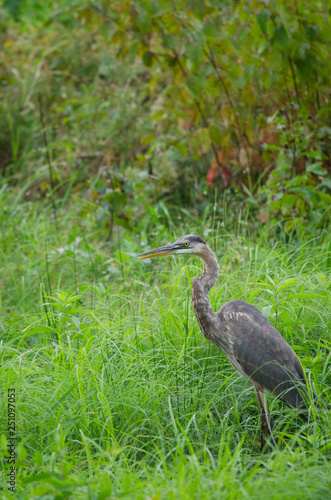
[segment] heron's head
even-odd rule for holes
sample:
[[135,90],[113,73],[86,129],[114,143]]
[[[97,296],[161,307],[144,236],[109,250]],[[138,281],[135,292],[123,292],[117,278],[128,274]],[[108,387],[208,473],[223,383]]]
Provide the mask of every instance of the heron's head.
[[138,256],[139,259],[142,259],[167,255],[182,254],[194,254],[200,256],[202,256],[208,247],[204,240],[198,236],[192,235],[186,235],[177,240],[175,243],[160,247],[140,254]]

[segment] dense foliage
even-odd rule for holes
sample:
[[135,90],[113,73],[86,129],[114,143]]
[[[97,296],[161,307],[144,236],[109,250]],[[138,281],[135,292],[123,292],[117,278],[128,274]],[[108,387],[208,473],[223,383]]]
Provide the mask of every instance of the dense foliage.
[[285,216],[287,233],[300,223],[309,223],[312,228],[325,225],[330,217],[330,154],[331,130],[329,96],[331,65],[329,54],[331,33],[328,2],[242,1],[183,0],[175,3],[169,1],[90,1],[64,0],[58,2],[30,0],[3,3],[1,33],[3,45],[0,93],[4,103],[1,114],[1,172],[13,185],[22,184],[24,197],[49,196],[56,206],[56,200],[73,192],[85,193],[90,203],[85,209],[97,210],[99,222],[113,229],[115,224],[135,229],[146,205],[162,200],[201,212],[211,199],[222,198],[249,208],[262,222],[278,215]]
[[[0,377],[0,498],[28,500],[191,499],[329,499],[331,487],[331,436],[330,305],[331,235],[329,227],[331,200],[330,1],[242,0],[0,0]],[[252,386],[235,372],[225,356],[202,336],[192,310],[189,287],[203,267],[195,257],[137,261],[137,253],[172,241],[186,233],[200,234],[212,247],[220,263],[220,279],[209,295],[214,311],[224,302],[240,298],[258,307],[297,352],[319,407],[311,406],[307,423],[276,399],[268,398],[275,427],[264,454],[259,449],[260,419]],[[8,422],[9,391],[15,389],[15,495],[7,487],[11,446]]]

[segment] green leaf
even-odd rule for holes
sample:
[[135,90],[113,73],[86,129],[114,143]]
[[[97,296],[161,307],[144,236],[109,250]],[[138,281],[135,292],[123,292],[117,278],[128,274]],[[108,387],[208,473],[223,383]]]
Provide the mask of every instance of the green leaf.
[[202,50],[203,50],[206,43],[206,40],[203,32],[201,31],[196,31],[195,36],[197,42],[201,49]]
[[291,194],[283,194],[280,199],[276,201],[271,204],[272,209],[276,209],[280,208],[286,211],[293,207],[296,203],[298,199],[297,195]]
[[223,143],[223,135],[221,131],[217,126],[213,125],[212,124],[209,128],[209,134],[211,139],[215,144],[222,145]]
[[294,229],[295,223],[293,219],[292,220],[288,220],[285,224],[285,230],[286,234],[288,234],[292,231],[293,227]]
[[331,179],[324,179],[322,183],[319,186],[319,188],[323,186],[324,186],[329,189],[331,190]]
[[321,166],[321,162],[317,162],[312,164],[307,167],[307,172],[312,173],[316,175],[323,176],[327,174],[327,171]]
[[261,311],[264,316],[268,319],[270,317],[270,313],[273,306],[271,305],[267,305],[269,306],[264,306]]
[[73,323],[74,323],[77,328],[81,327],[80,326],[80,320],[79,318],[75,316],[71,316],[71,319]]
[[151,134],[142,135],[140,139],[140,141],[142,145],[147,145],[151,143],[154,139],[154,134],[150,133]]
[[299,281],[299,280],[295,278],[291,278],[287,280],[282,284],[278,287],[277,288],[277,292],[279,292],[291,286]]
[[135,40],[131,45],[128,52],[128,59],[130,64],[134,63],[135,58],[137,53],[138,48],[138,44]]
[[270,11],[267,9],[260,11],[257,15],[257,21],[263,34],[267,37],[268,36],[267,29],[267,22],[270,16]]
[[307,201],[311,203],[316,202],[320,202],[320,197],[318,192],[313,189],[311,189],[307,187],[295,187],[291,189],[291,190],[301,195]]
[[[313,151],[302,151],[301,156],[303,156],[320,160],[323,158],[327,158],[321,151],[317,151],[311,150]],[[320,130],[322,130],[321,128]]]
[[189,74],[187,80],[187,85],[191,92],[196,95],[200,94],[200,93],[206,82],[204,76],[205,75],[197,75]]
[[320,192],[318,193],[322,202],[329,207],[329,211],[330,211],[331,203],[331,195],[327,193]]
[[145,9],[141,9],[137,18],[137,26],[138,26],[141,33],[147,33],[150,28],[150,21],[148,13],[149,12]]
[[286,48],[289,42],[289,38],[287,33],[283,25],[279,27],[274,29],[274,41],[278,44],[284,49]]
[[[165,114],[165,110],[162,108],[154,113],[151,117],[152,121],[157,121],[161,120],[164,116]],[[150,140],[149,142],[151,142]]]
[[153,63],[154,53],[150,51],[145,51],[142,57],[142,58],[144,65],[148,67],[151,67]]
[[197,139],[201,149],[204,154],[208,153],[208,150],[209,152],[211,146],[211,142],[209,132],[207,128],[201,128],[196,131],[195,136]]
[[217,36],[218,31],[214,23],[210,22],[206,22],[203,27],[203,32],[207,38],[216,38]]
[[188,44],[186,51],[188,57],[193,63],[194,64],[198,66],[201,62],[202,57],[202,53],[203,53],[201,48],[200,45],[195,43],[196,44]]
[[200,20],[203,16],[205,11],[205,4],[204,0],[188,0],[188,5],[192,10],[195,16],[199,18]]
[[173,49],[175,45],[174,42],[174,37],[170,35],[166,34],[163,34],[162,37],[163,46],[167,49]]

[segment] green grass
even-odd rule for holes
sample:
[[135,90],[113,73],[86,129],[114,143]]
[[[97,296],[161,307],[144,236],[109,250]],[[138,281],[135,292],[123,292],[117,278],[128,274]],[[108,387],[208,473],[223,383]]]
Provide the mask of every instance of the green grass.
[[[170,231],[161,223],[157,211],[154,216],[154,238],[147,239],[143,227],[136,236],[121,230],[110,240],[95,223],[95,218],[81,210],[81,204],[59,210],[56,221],[47,205],[22,204],[4,190],[1,209],[1,274],[0,278],[1,394],[0,428],[2,452],[1,484],[4,498],[12,498],[6,487],[7,388],[15,388],[18,467],[16,499],[106,499],[115,498],[150,499],[266,499],[328,499],[331,491],[330,354],[330,234],[321,232],[308,238],[297,229],[297,236],[291,239],[276,228],[250,230],[246,221],[222,226],[207,214],[202,224],[184,218],[180,225],[169,219]],[[246,300],[265,312],[298,354],[322,407],[317,416],[313,410],[308,424],[302,424],[295,411],[269,397],[275,428],[276,448],[269,447],[262,455],[259,450],[259,416],[254,393],[249,383],[240,377],[218,349],[206,341],[197,326],[190,301],[190,283],[203,267],[198,259],[184,257],[140,262],[134,257],[139,251],[172,241],[189,231],[203,235],[217,253],[221,268],[220,280],[210,296],[214,309],[234,298]]]

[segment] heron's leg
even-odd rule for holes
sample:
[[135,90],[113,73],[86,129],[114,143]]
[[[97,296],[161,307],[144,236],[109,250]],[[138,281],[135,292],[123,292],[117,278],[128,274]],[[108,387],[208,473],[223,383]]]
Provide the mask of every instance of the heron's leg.
[[272,423],[270,419],[270,415],[266,401],[265,394],[261,388],[254,385],[255,390],[260,411],[261,415],[261,452],[264,448],[266,443],[264,438],[271,435],[272,427]]

